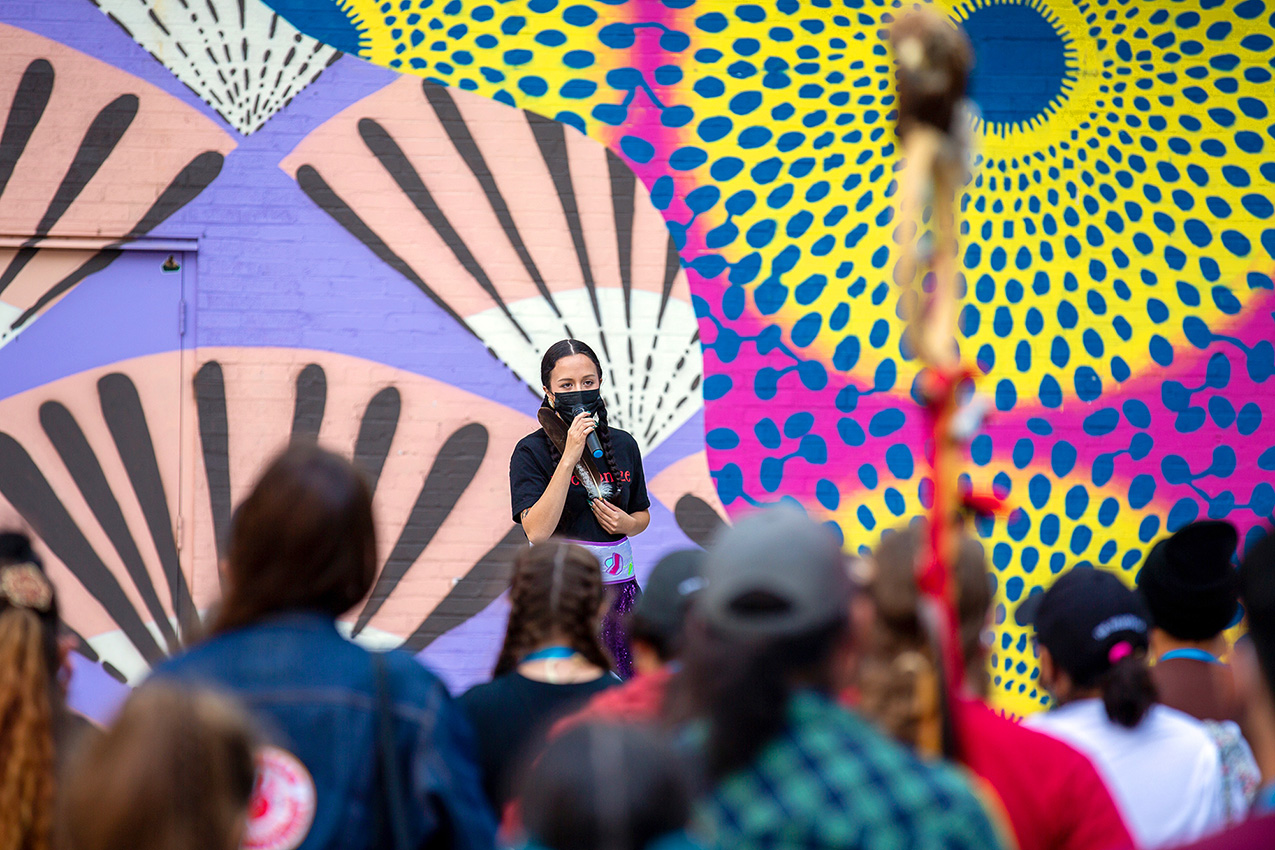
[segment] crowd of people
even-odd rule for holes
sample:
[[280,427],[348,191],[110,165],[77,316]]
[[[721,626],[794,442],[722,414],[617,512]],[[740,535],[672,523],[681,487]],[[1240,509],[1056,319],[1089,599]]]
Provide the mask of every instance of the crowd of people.
[[[1079,563],[1001,615],[1031,629],[1049,709],[1017,722],[988,706],[987,658],[999,643],[988,567],[980,544],[965,538],[953,567],[960,643],[967,670],[959,686],[946,675],[932,607],[914,581],[929,540],[922,520],[887,533],[871,555],[848,557],[829,530],[792,507],[760,510],[725,528],[707,550],[673,552],[656,565],[623,617],[630,668],[622,680],[602,623],[617,610],[593,551],[551,536],[519,551],[513,564],[507,632],[490,680],[454,698],[435,675],[407,654],[370,652],[342,637],[337,624],[373,587],[377,561],[371,494],[354,465],[313,445],[293,445],[268,467],[233,516],[221,603],[209,615],[206,635],[155,669],[104,730],[66,708],[69,643],[60,630],[58,595],[25,535],[0,534],[0,850],[129,850],[524,847],[551,850],[749,850],[753,848],[1015,848],[1034,850],[1275,847],[1275,534],[1238,553],[1236,529],[1224,521],[1191,522],[1149,550],[1132,589],[1111,572]],[[1224,634],[1242,621],[1244,636],[1232,645]]]

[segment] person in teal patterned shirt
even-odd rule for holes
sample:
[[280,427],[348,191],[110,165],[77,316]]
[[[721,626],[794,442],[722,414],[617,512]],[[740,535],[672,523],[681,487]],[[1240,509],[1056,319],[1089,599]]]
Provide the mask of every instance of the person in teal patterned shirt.
[[963,775],[946,763],[926,763],[838,704],[834,695],[849,682],[854,666],[853,590],[840,549],[828,531],[794,509],[778,508],[753,514],[724,532],[709,551],[705,564],[706,586],[697,602],[687,650],[680,705],[705,769],[706,790],[695,812],[695,832],[709,847],[733,850],[819,848],[985,850],[1002,846],[1001,839]]

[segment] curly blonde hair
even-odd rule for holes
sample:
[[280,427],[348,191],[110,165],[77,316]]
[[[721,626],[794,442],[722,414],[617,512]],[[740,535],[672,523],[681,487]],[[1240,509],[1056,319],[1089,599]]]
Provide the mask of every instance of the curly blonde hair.
[[[49,848],[55,785],[54,706],[58,699],[56,678],[57,658],[57,611],[50,584],[38,609],[12,603],[0,593],[0,850],[45,850]],[[26,535],[7,533],[0,536],[0,572],[16,564],[38,566]],[[38,578],[47,583],[41,571]]]

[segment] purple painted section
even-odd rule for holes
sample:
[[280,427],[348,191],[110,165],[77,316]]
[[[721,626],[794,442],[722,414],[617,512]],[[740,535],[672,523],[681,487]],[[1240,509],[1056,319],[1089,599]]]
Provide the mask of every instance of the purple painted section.
[[47,312],[36,319],[0,351],[0,399],[5,398],[88,369],[141,356],[180,349],[178,306],[182,295],[183,272],[169,274],[159,271],[169,252],[136,251],[123,254],[110,266],[79,284]]
[[131,691],[129,687],[112,678],[97,664],[91,662],[76,653],[70,655],[72,674],[68,685],[67,702],[71,709],[99,723],[108,723]]
[[704,449],[704,424],[703,413],[701,409],[643,458],[643,469],[648,482],[665,469],[689,455]]

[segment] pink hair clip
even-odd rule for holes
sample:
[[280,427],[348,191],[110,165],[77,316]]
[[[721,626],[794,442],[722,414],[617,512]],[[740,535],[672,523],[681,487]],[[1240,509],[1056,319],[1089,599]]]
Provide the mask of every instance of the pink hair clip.
[[1133,653],[1133,647],[1128,641],[1120,641],[1111,647],[1108,653],[1108,660],[1113,665]]

